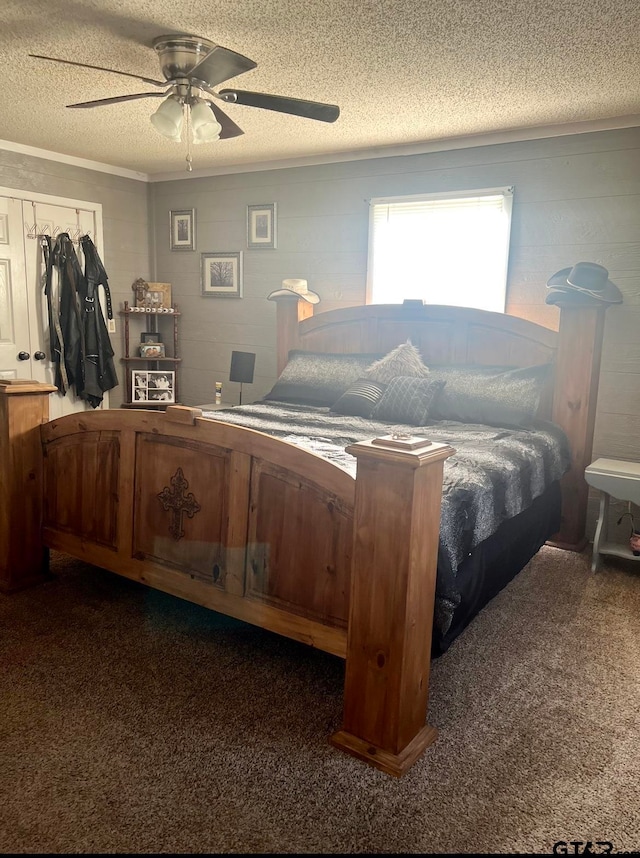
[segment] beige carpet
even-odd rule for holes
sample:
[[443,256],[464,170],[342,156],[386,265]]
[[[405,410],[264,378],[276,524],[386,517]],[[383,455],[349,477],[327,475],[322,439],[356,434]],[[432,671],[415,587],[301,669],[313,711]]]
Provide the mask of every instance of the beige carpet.
[[439,739],[403,779],[395,780],[331,748],[326,737],[341,724],[342,661],[66,558],[54,557],[55,581],[0,600],[0,848],[1,852],[364,853],[550,852],[556,840],[611,841],[614,851],[640,849],[640,565],[614,561],[595,577],[589,572],[589,557],[545,548],[432,667],[431,720],[440,730]]

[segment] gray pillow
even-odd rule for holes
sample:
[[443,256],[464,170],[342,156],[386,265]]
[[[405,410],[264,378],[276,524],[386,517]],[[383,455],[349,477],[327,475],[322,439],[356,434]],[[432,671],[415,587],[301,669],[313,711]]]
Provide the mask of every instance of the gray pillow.
[[368,379],[362,378],[357,381],[331,406],[331,412],[343,415],[356,416],[370,418],[384,392],[386,385]]
[[424,425],[429,418],[431,405],[440,393],[445,384],[442,380],[401,376],[397,376],[388,385],[372,414],[373,419],[413,425]]
[[432,419],[512,427],[527,427],[535,419],[542,395],[553,371],[552,364],[542,364],[523,368],[450,366],[431,367],[430,378],[447,382],[441,394],[435,402],[430,414]]
[[323,406],[330,407],[355,382],[364,376],[366,368],[381,355],[357,353],[353,354],[319,353],[298,350],[290,350],[287,364],[270,392],[265,396],[263,400],[287,402],[304,405]]
[[394,378],[399,376],[425,378],[429,373],[429,369],[424,365],[419,351],[411,342],[407,340],[370,366],[364,374],[366,378],[387,384]]

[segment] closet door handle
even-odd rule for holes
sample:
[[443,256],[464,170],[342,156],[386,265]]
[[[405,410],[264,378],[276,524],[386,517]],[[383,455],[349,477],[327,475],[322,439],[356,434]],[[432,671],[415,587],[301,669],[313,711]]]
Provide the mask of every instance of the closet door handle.
[[22,361],[28,360],[30,358],[30,354],[28,352],[24,351],[20,351],[18,355],[18,359]]
[[45,359],[46,357],[45,353],[41,351],[36,351],[34,354],[34,358],[39,361]]

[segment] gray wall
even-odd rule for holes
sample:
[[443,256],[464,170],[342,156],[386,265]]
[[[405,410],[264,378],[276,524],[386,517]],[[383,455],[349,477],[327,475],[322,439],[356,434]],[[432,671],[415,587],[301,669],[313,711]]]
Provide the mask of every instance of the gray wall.
[[[108,274],[115,313],[132,296],[131,285],[137,277],[150,278],[151,268],[149,202],[149,187],[147,183],[26,155],[0,150],[0,186],[92,202],[102,203],[104,239],[103,261]],[[118,407],[124,395],[124,372],[119,359],[122,354],[122,330],[121,317],[116,314],[116,333],[111,338],[116,354],[116,364],[120,385],[109,394],[111,407]]]
[[[287,277],[302,277],[323,297],[317,311],[364,303],[367,263],[368,199],[372,197],[511,185],[515,187],[508,289],[508,312],[552,326],[557,325],[558,310],[544,303],[548,276],[580,260],[602,263],[624,294],[625,305],[610,307],[607,315],[594,455],[639,460],[640,451],[640,129],[635,128],[401,157],[391,157],[319,166],[237,174],[154,184],[151,191],[155,236],[156,280],[172,282],[175,300],[181,305],[182,399],[187,405],[212,401],[215,380],[225,383],[225,397],[237,402],[238,385],[227,382],[232,348],[257,352],[255,385],[245,391],[244,402],[261,397],[275,380],[275,306],[264,297]],[[200,297],[200,252],[240,250],[244,257],[244,298],[240,300]],[[278,207],[278,246],[276,250],[246,250],[246,205],[276,202]],[[196,208],[197,252],[171,252],[168,248],[168,217],[170,209]]]

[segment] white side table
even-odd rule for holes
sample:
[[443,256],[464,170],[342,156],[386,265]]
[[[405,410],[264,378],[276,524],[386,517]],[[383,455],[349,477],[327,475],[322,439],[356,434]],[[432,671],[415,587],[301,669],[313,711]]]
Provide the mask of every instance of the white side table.
[[600,491],[600,511],[593,545],[592,564],[592,571],[596,571],[600,568],[602,555],[607,555],[640,561],[640,556],[635,556],[629,547],[608,541],[608,515],[610,498],[629,501],[640,505],[640,463],[611,459],[599,458],[585,469],[585,478],[587,483]]

